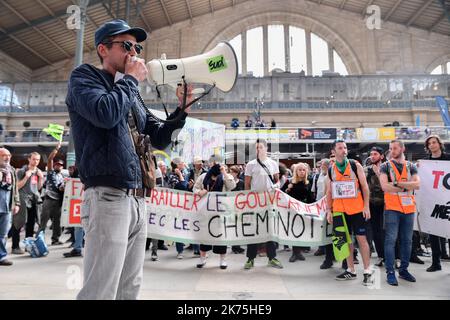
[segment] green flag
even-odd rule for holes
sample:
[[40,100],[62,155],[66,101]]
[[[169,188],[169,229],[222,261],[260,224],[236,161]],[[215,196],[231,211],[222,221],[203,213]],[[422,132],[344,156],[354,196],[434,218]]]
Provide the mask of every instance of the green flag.
[[345,214],[341,212],[333,212],[333,233],[332,237],[333,249],[335,257],[337,261],[342,261],[347,258],[350,254],[350,245],[352,242],[349,233],[347,225],[345,219]]
[[49,124],[49,126],[48,127],[43,129],[43,131],[47,133],[59,141],[62,141],[62,139],[64,131],[64,126],[56,124]]

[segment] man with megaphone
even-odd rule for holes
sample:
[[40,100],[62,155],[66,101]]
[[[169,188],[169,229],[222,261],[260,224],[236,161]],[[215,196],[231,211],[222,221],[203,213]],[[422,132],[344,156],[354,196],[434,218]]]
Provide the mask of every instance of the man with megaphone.
[[76,68],[70,76],[66,101],[69,111],[76,154],[76,162],[81,180],[85,188],[81,210],[81,221],[85,231],[84,284],[76,299],[136,299],[142,282],[147,227],[145,198],[154,185],[154,162],[151,154],[152,148],[163,149],[169,145],[174,131],[183,127],[187,116],[187,106],[192,100],[192,88],[178,88],[177,95],[184,107],[176,109],[166,120],[158,119],[148,110],[139,94],[138,83],[146,79],[148,71],[143,59],[137,58],[144,48],[140,43],[146,40],[147,34],[142,28],[131,28],[124,20],[113,20],[99,27],[95,33],[95,45],[103,68],[99,69],[91,65],[84,64]]

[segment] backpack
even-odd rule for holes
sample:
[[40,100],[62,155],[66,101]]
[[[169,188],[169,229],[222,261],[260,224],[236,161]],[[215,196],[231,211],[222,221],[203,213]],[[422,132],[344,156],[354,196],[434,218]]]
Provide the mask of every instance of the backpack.
[[25,251],[29,252],[31,256],[31,257],[35,258],[45,256],[47,256],[49,252],[47,246],[45,242],[44,232],[42,231],[37,235],[36,239],[35,239],[31,237],[25,238],[23,241],[25,245]]

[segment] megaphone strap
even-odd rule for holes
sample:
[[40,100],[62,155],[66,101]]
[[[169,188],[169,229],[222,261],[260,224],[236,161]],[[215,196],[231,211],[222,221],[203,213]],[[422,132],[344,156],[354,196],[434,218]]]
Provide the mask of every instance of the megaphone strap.
[[[187,85],[183,77],[184,88],[183,97],[183,104],[180,109],[183,111],[198,101],[202,98],[210,93],[212,89],[217,85],[213,84],[209,89],[193,100],[190,103],[186,104],[187,100]],[[144,101],[139,92],[138,90],[137,92],[137,96],[139,101],[143,107],[147,115],[157,118],[146,105]],[[183,112],[180,112],[177,116],[177,117],[173,119],[167,120],[159,119],[165,123],[178,122],[183,115]],[[165,109],[166,117],[169,117],[169,112],[168,114],[167,108],[161,97],[160,93],[158,89],[158,86],[156,86],[157,95],[163,105],[164,109]]]

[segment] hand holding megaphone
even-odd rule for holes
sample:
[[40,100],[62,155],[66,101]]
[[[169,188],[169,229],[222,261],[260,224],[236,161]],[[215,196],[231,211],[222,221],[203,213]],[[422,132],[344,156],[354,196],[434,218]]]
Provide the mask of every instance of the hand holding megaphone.
[[[191,103],[194,98],[194,89],[192,84],[187,84],[186,97],[186,103],[187,105]],[[184,93],[184,84],[179,84],[181,85],[178,85],[176,90],[176,94],[179,100],[180,105],[183,105]],[[187,114],[190,110],[190,106],[184,110]]]
[[146,79],[148,72],[144,59],[136,58],[138,57],[128,55],[125,64],[125,71],[124,73],[132,76],[138,80],[138,81],[142,81]]

